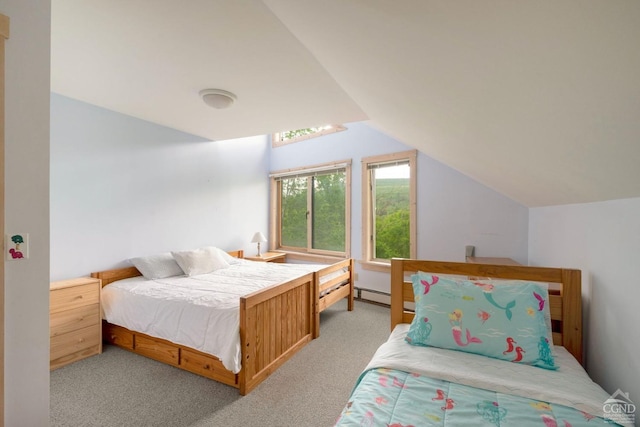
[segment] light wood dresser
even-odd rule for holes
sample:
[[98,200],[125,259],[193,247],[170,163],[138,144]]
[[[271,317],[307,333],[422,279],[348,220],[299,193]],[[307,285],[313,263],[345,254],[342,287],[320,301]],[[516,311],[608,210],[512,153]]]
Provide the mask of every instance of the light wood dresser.
[[100,303],[101,279],[83,277],[50,283],[50,369],[52,370],[82,359],[102,352],[101,322]]

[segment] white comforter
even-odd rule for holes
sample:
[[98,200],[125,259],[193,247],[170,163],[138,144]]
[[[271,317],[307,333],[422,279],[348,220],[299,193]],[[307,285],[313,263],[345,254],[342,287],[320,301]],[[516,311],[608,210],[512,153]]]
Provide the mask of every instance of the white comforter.
[[239,298],[253,292],[300,276],[321,269],[327,265],[269,263],[240,260],[228,268],[221,269],[212,273],[188,277],[182,276],[151,280],[139,277],[116,281],[104,287],[101,296],[103,316],[108,322],[135,331],[181,344],[218,357],[226,368],[234,373],[239,373],[241,365],[239,326]]
[[564,347],[559,346],[555,347],[559,369],[554,371],[531,366],[508,362],[479,355],[444,349],[409,345],[404,339],[410,324],[398,324],[386,342],[376,352],[365,371],[374,368],[389,368],[403,371],[420,373],[430,377],[475,387],[568,406],[596,416],[603,416],[603,403],[610,397],[601,387],[592,381],[579,363]]

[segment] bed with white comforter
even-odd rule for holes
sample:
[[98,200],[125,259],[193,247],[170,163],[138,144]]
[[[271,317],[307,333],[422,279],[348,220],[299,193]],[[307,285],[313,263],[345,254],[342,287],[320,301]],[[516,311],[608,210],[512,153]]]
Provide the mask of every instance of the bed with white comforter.
[[240,297],[326,267],[326,265],[269,263],[244,260],[238,260],[227,268],[220,269],[210,273],[192,276],[180,276],[149,280],[142,276],[116,281],[104,287],[101,295],[103,318],[109,323],[195,349],[218,357],[226,369],[237,374],[241,368],[238,306]]

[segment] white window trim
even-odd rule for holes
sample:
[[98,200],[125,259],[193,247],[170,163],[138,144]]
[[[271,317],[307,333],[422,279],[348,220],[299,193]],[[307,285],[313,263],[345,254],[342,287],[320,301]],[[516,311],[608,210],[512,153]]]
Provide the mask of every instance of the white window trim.
[[390,260],[388,261],[373,258],[371,241],[373,222],[370,210],[371,204],[371,188],[369,168],[370,164],[392,163],[398,161],[408,161],[410,168],[410,258],[416,258],[417,254],[417,156],[417,150],[408,151],[362,158],[362,165],[362,259],[360,263],[364,269],[379,271],[390,271]]

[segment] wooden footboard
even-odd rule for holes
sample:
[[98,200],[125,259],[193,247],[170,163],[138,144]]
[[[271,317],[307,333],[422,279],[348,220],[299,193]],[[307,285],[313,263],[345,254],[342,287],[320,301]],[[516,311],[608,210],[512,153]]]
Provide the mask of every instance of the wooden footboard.
[[[354,307],[354,259],[347,259],[326,267],[316,272],[314,278],[315,295],[317,295],[316,303],[313,339],[318,338],[320,331],[320,313],[338,301],[344,298],[348,298],[348,310],[352,311]],[[325,281],[322,279],[326,277],[344,269],[343,273]]]
[[314,306],[315,301],[314,286],[314,274],[309,274],[279,285],[262,290],[241,298],[240,305],[240,330],[242,357],[242,369],[239,375],[239,388],[242,395],[247,394],[313,338],[312,334],[315,329]]

